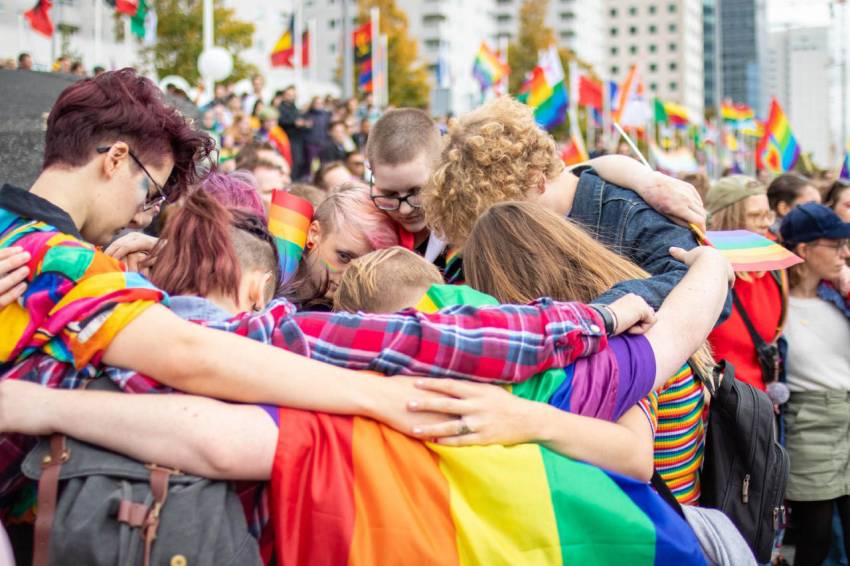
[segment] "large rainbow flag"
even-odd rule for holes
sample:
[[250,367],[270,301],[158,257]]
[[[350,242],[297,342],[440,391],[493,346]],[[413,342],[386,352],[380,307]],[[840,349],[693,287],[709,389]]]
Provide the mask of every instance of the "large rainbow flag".
[[539,62],[523,85],[517,98],[528,105],[533,109],[536,122],[542,127],[549,130],[565,121],[568,99],[563,68],[556,46],[552,45],[548,49],[540,51]]
[[307,232],[313,217],[313,208],[311,203],[307,200],[282,190],[273,191],[269,215],[268,228],[275,239],[280,259],[283,281],[288,280],[296,271],[302,256],[307,239]]
[[784,269],[803,262],[803,260],[783,246],[755,233],[744,230],[736,230],[732,231],[709,231],[700,239],[705,243],[714,247],[721,251],[729,260],[734,270],[740,272],[754,272]]
[[[377,565],[416,564],[460,565],[574,564],[619,565],[706,564],[693,531],[648,485],[556,454],[540,445],[449,447],[414,440],[374,421],[365,418],[336,416],[282,408],[276,413],[280,428],[271,481],[271,500],[277,555],[281,565]],[[452,301],[494,301],[470,289],[434,285],[419,305],[426,309],[439,308]],[[513,392],[534,399],[547,399],[552,390],[548,372],[513,388]]]
[[480,85],[482,91],[486,90],[504,79],[510,72],[510,68],[499,56],[499,55],[490,49],[486,42],[482,42],[476,55],[473,66],[473,75]]
[[764,168],[773,173],[782,173],[788,171],[794,167],[800,156],[800,148],[791,130],[789,121],[775,97],[771,103],[769,117],[765,125],[764,134],[757,147],[756,154],[758,168]]

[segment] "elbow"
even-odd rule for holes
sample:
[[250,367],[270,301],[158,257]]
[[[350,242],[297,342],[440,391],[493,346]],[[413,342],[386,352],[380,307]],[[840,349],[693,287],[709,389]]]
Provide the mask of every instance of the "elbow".
[[204,445],[198,446],[196,451],[199,464],[203,471],[199,475],[213,479],[234,479],[240,477],[239,473],[243,466],[243,462],[238,450],[233,450],[232,447],[224,446],[225,443],[205,443]]
[[648,459],[640,459],[633,464],[633,470],[630,476],[639,481],[644,483],[648,483],[650,482],[654,472],[654,463],[651,457]]

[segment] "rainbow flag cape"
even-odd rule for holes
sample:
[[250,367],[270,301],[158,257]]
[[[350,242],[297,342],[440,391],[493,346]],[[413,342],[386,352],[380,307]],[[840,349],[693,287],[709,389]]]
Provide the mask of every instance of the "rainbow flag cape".
[[[270,497],[278,559],[282,565],[375,565],[416,564],[462,565],[563,564],[700,565],[706,562],[692,530],[648,485],[553,453],[539,445],[450,447],[417,441],[366,418],[337,416],[280,408],[278,414],[280,433],[273,467]],[[434,285],[423,300],[423,307],[438,308],[450,300],[495,301],[470,289]],[[544,398],[550,392],[546,379],[532,378],[538,385],[525,387],[529,398]]]
[[771,103],[770,115],[765,125],[764,136],[759,143],[756,150],[757,158],[757,165],[761,168],[765,168],[773,173],[782,173],[788,171],[794,167],[800,156],[800,148],[791,130],[789,122],[777,100],[774,98]]
[[781,245],[755,233],[744,230],[735,230],[733,231],[712,231],[706,232],[703,242],[717,248],[729,259],[735,271],[742,272],[752,272],[784,269],[803,262],[803,260]]
[[542,127],[549,130],[565,121],[568,99],[563,68],[556,46],[552,45],[549,48],[540,52],[538,65],[534,69],[522,87],[518,96],[519,100],[527,104],[533,109],[536,122]]
[[296,271],[302,256],[307,239],[307,232],[313,217],[313,208],[311,202],[282,190],[274,190],[270,207],[268,224],[269,230],[275,239],[280,259],[283,281],[288,280]]
[[850,143],[848,143],[844,156],[841,167],[839,175],[839,179],[846,181],[850,181]]
[[476,55],[473,66],[473,75],[480,85],[482,92],[503,80],[510,72],[510,68],[499,56],[499,55],[490,49],[486,42],[482,42]]

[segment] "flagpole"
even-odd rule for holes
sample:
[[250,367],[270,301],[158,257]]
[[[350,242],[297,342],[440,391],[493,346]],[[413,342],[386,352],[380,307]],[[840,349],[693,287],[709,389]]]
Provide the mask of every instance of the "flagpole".
[[614,126],[621,136],[626,142],[634,153],[644,165],[651,168],[650,164],[629,136],[617,122],[613,122]]
[[373,103],[379,108],[383,108],[384,105],[383,94],[379,84],[383,79],[379,77],[380,69],[380,59],[378,54],[378,50],[381,42],[379,21],[380,15],[380,9],[373,6],[370,11],[371,41],[371,48],[372,82]]
[[607,151],[610,145],[611,116],[610,97],[610,80],[602,78],[603,96],[603,121],[602,126],[603,130],[602,134],[603,144]]
[[[208,52],[213,46],[213,36],[214,32],[213,21],[214,15],[213,0],[203,0],[203,51]],[[206,79],[204,83],[205,92],[211,101],[215,98],[214,83],[212,79]],[[129,26],[125,25],[125,41],[128,41],[129,31]],[[125,16],[125,24],[129,23],[129,19]]]
[[355,95],[354,86],[354,59],[351,20],[350,15],[349,4],[350,0],[342,0],[342,18],[343,22],[342,26],[343,42],[343,97],[350,98]]
[[311,18],[307,21],[308,39],[309,43],[308,54],[308,59],[309,77],[312,83],[318,81],[317,74],[317,37],[316,33],[317,29],[317,23],[315,18]]
[[302,54],[303,42],[302,33],[303,23],[302,4],[301,0],[295,0],[294,4],[293,39],[293,61],[294,81],[296,92],[301,92],[302,74]]
[[388,70],[388,35],[383,33],[380,37],[380,51],[381,79],[381,91],[382,109],[386,108],[389,104]]
[[[506,65],[509,65],[508,53],[509,47],[509,41],[507,36],[503,36],[499,38],[499,47],[498,45],[499,52],[503,59]],[[500,88],[500,94],[505,95],[509,94],[509,75],[507,74],[502,77]]]

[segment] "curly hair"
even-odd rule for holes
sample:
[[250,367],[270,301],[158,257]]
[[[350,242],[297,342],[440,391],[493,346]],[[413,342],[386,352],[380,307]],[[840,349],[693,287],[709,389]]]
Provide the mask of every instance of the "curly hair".
[[512,98],[500,97],[461,117],[451,126],[444,142],[440,163],[423,193],[423,205],[426,221],[439,235],[455,246],[462,245],[468,236],[477,218],[490,207],[499,202],[526,199],[529,192],[538,188],[541,184],[558,176],[565,167],[558,154],[555,142],[551,136],[537,126],[530,108]]

